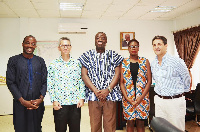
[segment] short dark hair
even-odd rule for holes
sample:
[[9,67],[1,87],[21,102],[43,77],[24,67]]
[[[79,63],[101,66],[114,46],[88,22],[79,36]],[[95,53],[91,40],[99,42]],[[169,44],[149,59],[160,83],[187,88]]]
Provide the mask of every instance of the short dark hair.
[[96,35],[100,33],[105,35],[107,38],[106,33],[102,32],[98,32],[95,36],[96,38]]
[[70,41],[71,44],[71,42],[69,38],[67,37],[62,37],[59,39],[58,46],[59,46],[62,40],[66,40]]
[[107,36],[106,33],[102,32],[98,32],[95,36],[95,39],[97,35],[100,34],[100,33],[105,35],[105,36],[107,40]]
[[31,37],[35,39],[36,40],[34,36],[30,35],[29,35],[25,37],[23,41],[24,44],[26,39],[26,38]]
[[128,42],[128,46],[133,42],[134,42],[138,43],[139,46],[139,42],[139,41],[135,39],[133,39]]
[[167,43],[167,39],[163,36],[160,36],[159,35],[155,36],[152,40],[152,45],[153,43],[153,42],[155,39],[159,39],[163,41],[164,45],[168,44]]

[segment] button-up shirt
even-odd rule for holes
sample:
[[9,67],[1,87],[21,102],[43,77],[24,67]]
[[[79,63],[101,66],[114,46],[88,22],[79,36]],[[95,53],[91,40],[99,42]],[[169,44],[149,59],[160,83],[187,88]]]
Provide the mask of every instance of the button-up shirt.
[[49,67],[48,68],[48,79],[47,77],[48,91],[49,93],[51,98],[51,102],[57,101],[62,105],[70,105],[77,104],[80,99],[85,99],[85,85],[81,78],[81,63],[77,60],[70,57],[70,60],[67,62],[64,61],[61,56],[59,58],[50,63]]
[[151,69],[153,78],[155,81],[155,87],[154,89],[157,94],[163,96],[172,96],[184,93],[184,92],[188,92],[190,88],[190,84],[191,80],[188,69],[187,69],[186,65],[183,60],[177,57],[169,55],[167,52],[164,56],[163,56],[161,65],[159,65],[159,62],[157,57],[157,55],[155,59],[151,64]]
[[[94,49],[92,50],[90,50],[83,54],[79,59],[83,66],[87,68],[88,72],[88,76],[95,87],[99,90],[105,89],[109,86],[113,79],[115,75],[115,68],[120,65],[123,60],[123,58],[122,56],[117,54],[116,52],[111,50],[107,50],[103,53],[96,53],[98,52]],[[107,96],[107,100],[114,101],[119,101],[122,99],[121,90],[120,92],[119,82],[113,89],[111,93]],[[94,93],[93,91],[92,91],[88,88],[86,88],[86,95],[88,100],[91,101],[98,101],[98,99]]]

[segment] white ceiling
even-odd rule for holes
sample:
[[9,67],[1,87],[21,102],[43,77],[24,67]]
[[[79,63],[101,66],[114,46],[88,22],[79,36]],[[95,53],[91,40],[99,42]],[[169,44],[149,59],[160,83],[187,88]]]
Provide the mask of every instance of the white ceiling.
[[[200,0],[0,0],[0,18],[18,18],[22,17],[35,18],[80,18],[103,19],[129,19],[150,20],[172,20],[180,16],[182,16],[197,10],[200,10]],[[82,11],[64,11],[59,9],[59,4],[64,2],[71,3],[83,3],[84,7]],[[152,10],[157,6],[175,6],[177,7],[170,12],[164,13],[155,13],[149,11]]]

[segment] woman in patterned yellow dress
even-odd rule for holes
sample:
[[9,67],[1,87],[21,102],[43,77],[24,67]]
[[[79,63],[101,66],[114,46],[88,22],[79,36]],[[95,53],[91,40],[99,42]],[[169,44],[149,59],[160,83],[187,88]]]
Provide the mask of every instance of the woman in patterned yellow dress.
[[139,46],[139,42],[134,39],[128,42],[128,50],[130,54],[130,57],[123,60],[121,68],[121,74],[120,85],[123,96],[123,102],[122,100],[123,108],[123,112],[125,120],[127,120],[127,132],[133,132],[134,130],[134,125],[136,121],[137,128],[137,132],[143,132],[145,131],[144,126],[144,119],[147,119],[149,115],[150,106],[149,97],[149,91],[152,80],[150,65],[150,64],[147,58],[141,57],[138,56]]

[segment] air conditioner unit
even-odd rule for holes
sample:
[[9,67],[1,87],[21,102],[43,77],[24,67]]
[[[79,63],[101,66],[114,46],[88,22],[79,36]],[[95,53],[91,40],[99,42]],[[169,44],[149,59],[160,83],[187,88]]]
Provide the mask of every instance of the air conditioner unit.
[[59,35],[60,34],[86,34],[86,33],[88,30],[88,28],[86,24],[78,23],[59,23],[58,28]]

